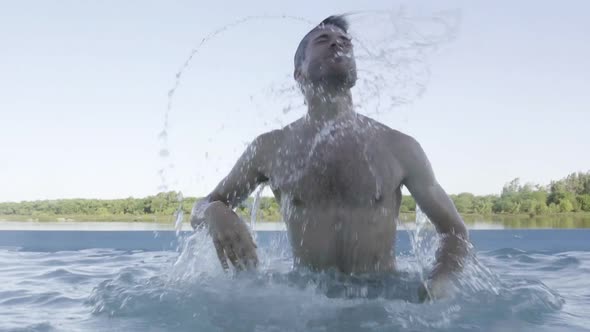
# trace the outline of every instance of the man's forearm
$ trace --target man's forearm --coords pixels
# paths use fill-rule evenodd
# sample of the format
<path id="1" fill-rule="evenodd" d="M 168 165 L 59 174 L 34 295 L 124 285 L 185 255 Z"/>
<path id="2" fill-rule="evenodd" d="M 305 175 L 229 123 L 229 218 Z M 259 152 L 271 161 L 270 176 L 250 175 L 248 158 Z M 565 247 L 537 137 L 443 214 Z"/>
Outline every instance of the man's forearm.
<path id="1" fill-rule="evenodd" d="M 441 234 L 441 242 L 436 254 L 436 262 L 430 276 L 431 279 L 445 278 L 456 272 L 460 272 L 463 268 L 467 256 L 470 248 L 467 232 L 466 231 L 458 234 L 454 233 Z"/>

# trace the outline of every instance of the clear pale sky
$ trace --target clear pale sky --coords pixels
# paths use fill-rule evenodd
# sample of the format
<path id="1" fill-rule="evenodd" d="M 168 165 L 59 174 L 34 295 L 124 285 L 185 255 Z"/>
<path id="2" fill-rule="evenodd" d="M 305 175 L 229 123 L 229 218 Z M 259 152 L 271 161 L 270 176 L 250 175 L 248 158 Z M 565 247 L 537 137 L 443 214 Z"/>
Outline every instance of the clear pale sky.
<path id="1" fill-rule="evenodd" d="M 377 117 L 381 122 L 414 136 L 427 152 L 440 182 L 449 193 L 471 192 L 479 194 L 496 193 L 512 178 L 544 184 L 575 171 L 589 171 L 590 87 L 589 1 L 383 1 L 236 1 L 232 4 L 218 1 L 24 1 L 1 1 L 0 16 L 0 201 L 70 198 L 108 198 L 139 197 L 156 193 L 161 183 L 157 173 L 164 162 L 175 164 L 169 171 L 169 187 L 189 195 L 205 195 L 227 173 L 248 142 L 258 134 L 291 121 L 297 113 L 284 114 L 279 107 L 272 115 L 266 109 L 278 100 L 266 103 L 262 90 L 277 79 L 285 79 L 292 73 L 292 56 L 301 37 L 312 26 L 291 20 L 259 20 L 229 30 L 205 45 L 183 77 L 170 118 L 170 160 L 159 158 L 160 144 L 157 137 L 163 126 L 168 90 L 174 85 L 174 76 L 193 47 L 208 33 L 242 17 L 253 15 L 292 15 L 318 22 L 331 14 L 368 9 L 397 9 L 403 4 L 409 13 L 424 17 L 443 9 L 461 13 L 460 31 L 454 41 L 443 45 L 428 57 L 427 65 L 431 75 L 424 95 L 410 103 Z"/>

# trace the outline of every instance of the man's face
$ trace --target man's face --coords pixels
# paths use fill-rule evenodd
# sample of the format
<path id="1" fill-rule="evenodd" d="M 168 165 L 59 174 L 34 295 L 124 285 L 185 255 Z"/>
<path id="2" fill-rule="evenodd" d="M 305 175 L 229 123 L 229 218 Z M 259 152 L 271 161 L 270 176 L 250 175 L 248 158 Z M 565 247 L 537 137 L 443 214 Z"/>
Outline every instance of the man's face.
<path id="1" fill-rule="evenodd" d="M 308 43 L 305 52 L 305 58 L 301 66 L 295 74 L 297 80 L 301 83 L 317 83 L 328 84 L 329 86 L 351 88 L 355 84 L 357 76 L 356 71 L 356 65 L 350 36 L 335 26 L 328 25 L 322 28 L 318 28 L 308 36 Z"/>

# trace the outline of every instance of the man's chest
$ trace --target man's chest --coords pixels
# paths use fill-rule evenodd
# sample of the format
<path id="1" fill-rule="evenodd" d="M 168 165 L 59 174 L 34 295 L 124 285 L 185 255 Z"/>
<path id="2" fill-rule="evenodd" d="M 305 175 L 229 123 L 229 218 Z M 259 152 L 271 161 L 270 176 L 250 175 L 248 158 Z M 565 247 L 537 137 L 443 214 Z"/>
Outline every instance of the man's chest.
<path id="1" fill-rule="evenodd" d="M 328 200 L 335 200 L 350 204 L 367 204 L 380 199 L 397 189 L 402 178 L 402 174 L 394 155 L 388 148 L 378 140 L 359 135 L 335 135 L 321 139 L 311 139 L 294 141 L 281 147 L 272 163 L 270 180 L 273 188 L 290 197 L 297 202 L 311 203 Z"/>

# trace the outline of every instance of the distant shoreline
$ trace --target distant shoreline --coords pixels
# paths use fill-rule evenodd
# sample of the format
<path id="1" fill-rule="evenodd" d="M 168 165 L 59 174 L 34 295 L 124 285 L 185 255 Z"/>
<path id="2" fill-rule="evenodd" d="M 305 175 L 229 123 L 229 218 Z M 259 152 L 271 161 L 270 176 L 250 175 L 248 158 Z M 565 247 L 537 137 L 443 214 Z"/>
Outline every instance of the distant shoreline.
<path id="1" fill-rule="evenodd" d="M 525 225 L 530 226 L 574 227 L 580 225 L 590 228 L 590 171 L 569 174 L 567 177 L 544 186 L 527 183 L 522 185 L 517 177 L 503 187 L 500 195 L 486 195 L 480 196 L 469 193 L 448 195 L 466 223 L 471 224 L 479 222 L 498 223 L 513 226 Z M 0 202 L 0 220 L 44 222 L 48 221 L 55 222 L 65 221 L 78 222 L 143 222 L 166 223 L 175 221 L 174 213 L 181 210 L 186 221 L 198 197 L 185 197 L 181 192 L 169 191 L 141 198 L 109 199 L 65 199 L 10 202 Z M 280 203 L 273 197 L 261 197 L 256 203 L 256 219 L 271 222 L 278 222 L 282 219 Z M 413 221 L 418 207 L 413 197 L 409 195 L 402 195 L 398 205 L 402 221 Z M 235 212 L 246 220 L 250 219 L 251 209 L 254 205 L 254 197 L 249 197 L 236 206 Z"/>
<path id="2" fill-rule="evenodd" d="M 0 215 L 0 221 L 46 222 L 141 222 L 166 223 L 174 222 L 174 216 L 170 215 L 146 215 L 109 214 L 105 215 Z M 565 213 L 559 213 L 547 214 L 540 216 L 531 216 L 527 214 L 489 214 L 485 215 L 475 214 L 460 214 L 467 223 L 478 221 L 483 221 L 498 222 L 516 220 L 534 220 L 553 219 L 557 220 L 564 219 L 586 219 L 590 220 L 590 212 L 567 212 Z M 415 219 L 415 213 L 400 213 L 400 220 L 403 222 L 413 222 Z M 283 222 L 280 220 L 263 220 L 268 223 L 277 222 Z M 185 223 L 189 219 L 185 217 Z M 249 222 L 249 219 L 244 220 Z"/>

